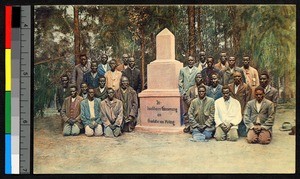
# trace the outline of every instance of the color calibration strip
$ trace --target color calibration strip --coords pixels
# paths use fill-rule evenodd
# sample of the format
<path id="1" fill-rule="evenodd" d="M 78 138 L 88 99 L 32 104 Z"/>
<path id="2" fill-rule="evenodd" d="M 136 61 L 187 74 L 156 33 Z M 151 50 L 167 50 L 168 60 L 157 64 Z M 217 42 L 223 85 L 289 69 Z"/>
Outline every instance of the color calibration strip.
<path id="1" fill-rule="evenodd" d="M 12 7 L 10 6 L 5 6 L 5 173 L 8 174 L 12 174 L 12 165 L 11 161 L 12 157 L 11 144 L 11 37 L 12 11 Z"/>

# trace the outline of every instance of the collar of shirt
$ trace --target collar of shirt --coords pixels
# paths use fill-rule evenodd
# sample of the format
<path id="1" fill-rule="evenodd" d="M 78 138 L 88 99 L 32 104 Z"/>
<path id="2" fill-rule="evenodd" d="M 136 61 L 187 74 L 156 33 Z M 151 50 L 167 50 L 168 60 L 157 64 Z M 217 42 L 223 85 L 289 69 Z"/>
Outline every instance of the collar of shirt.
<path id="1" fill-rule="evenodd" d="M 102 88 L 99 87 L 100 92 L 102 93 L 105 89 L 105 88 L 106 87 Z"/>
<path id="2" fill-rule="evenodd" d="M 202 99 L 199 98 L 201 102 L 203 102 L 208 98 L 206 96 Z"/>
<path id="3" fill-rule="evenodd" d="M 270 85 L 267 85 L 264 91 L 265 91 L 265 93 L 269 91 L 271 87 Z"/>
<path id="4" fill-rule="evenodd" d="M 73 103 L 76 99 L 76 96 L 74 99 L 72 96 L 71 100 Z"/>
<path id="5" fill-rule="evenodd" d="M 127 87 L 125 90 L 121 88 L 122 93 L 125 93 L 127 91 Z"/>

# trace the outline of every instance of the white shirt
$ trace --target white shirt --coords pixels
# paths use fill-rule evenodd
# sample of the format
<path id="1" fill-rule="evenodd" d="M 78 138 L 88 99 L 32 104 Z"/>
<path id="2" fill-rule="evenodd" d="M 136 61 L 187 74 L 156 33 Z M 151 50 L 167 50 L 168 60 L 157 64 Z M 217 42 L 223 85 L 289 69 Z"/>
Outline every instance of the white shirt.
<path id="1" fill-rule="evenodd" d="M 97 73 L 98 72 L 94 73 L 91 72 L 92 77 L 95 78 L 97 74 Z"/>
<path id="2" fill-rule="evenodd" d="M 90 118 L 95 118 L 94 104 L 94 100 L 90 101 L 89 99 L 88 101 L 90 113 Z"/>
<path id="3" fill-rule="evenodd" d="M 106 73 L 108 66 L 106 62 L 105 66 L 103 63 L 102 66 L 103 68 Z"/>
<path id="4" fill-rule="evenodd" d="M 256 107 L 259 112 L 262 104 L 263 103 L 258 103 L 258 101 L 256 101 Z"/>
<path id="5" fill-rule="evenodd" d="M 234 93 L 236 94 L 238 90 L 239 85 L 236 86 L 235 84 L 235 92 Z"/>
<path id="6" fill-rule="evenodd" d="M 100 92 L 102 93 L 103 92 L 105 88 L 101 88 L 99 87 Z"/>
<path id="7" fill-rule="evenodd" d="M 76 98 L 75 96 L 75 98 L 71 98 L 71 101 L 74 102 Z"/>

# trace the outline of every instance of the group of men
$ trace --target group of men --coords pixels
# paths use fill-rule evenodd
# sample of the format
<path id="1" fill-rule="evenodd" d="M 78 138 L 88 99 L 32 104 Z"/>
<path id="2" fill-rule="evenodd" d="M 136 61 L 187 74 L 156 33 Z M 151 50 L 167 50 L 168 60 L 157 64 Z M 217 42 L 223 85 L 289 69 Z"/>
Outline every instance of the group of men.
<path id="1" fill-rule="evenodd" d="M 256 69 L 250 66 L 250 55 L 244 55 L 242 59 L 243 67 L 236 67 L 236 56 L 229 56 L 224 52 L 220 53 L 220 60 L 215 65 L 213 56 L 207 56 L 203 50 L 198 53 L 199 61 L 195 63 L 195 57 L 191 56 L 188 57 L 188 65 L 180 70 L 179 77 L 179 91 L 182 97 L 181 108 L 185 125 L 184 132 L 188 133 L 197 134 L 201 133 L 207 140 L 213 137 L 218 141 L 236 141 L 239 136 L 245 137 L 249 143 L 254 143 L 267 144 L 271 142 L 272 136 L 272 129 L 277 102 L 278 95 L 278 91 L 270 85 L 270 78 L 267 72 L 258 73 Z M 71 81 L 67 75 L 61 76 L 61 85 L 57 90 L 57 107 L 62 117 L 63 135 L 77 135 L 83 130 L 87 136 L 100 136 L 117 137 L 123 132 L 130 132 L 134 130 L 137 121 L 138 109 L 138 99 L 137 94 L 142 91 L 141 76 L 140 70 L 136 68 L 135 59 L 125 54 L 122 57 L 122 63 L 118 63 L 115 59 L 111 59 L 108 63 L 108 55 L 102 54 L 100 63 L 93 61 L 89 63 L 85 54 L 80 55 L 80 64 L 76 65 L 72 74 Z"/>
<path id="2" fill-rule="evenodd" d="M 99 64 L 95 61 L 88 62 L 86 54 L 80 54 L 80 64 L 76 65 L 70 81 L 68 75 L 63 75 L 61 78 L 61 86 L 57 88 L 57 108 L 60 113 L 62 120 L 63 135 L 67 136 L 72 135 L 77 135 L 84 131 L 87 136 L 96 136 L 117 137 L 123 132 L 130 132 L 134 130 L 138 113 L 138 99 L 137 95 L 141 90 L 141 81 L 140 70 L 136 68 L 135 59 L 125 54 L 122 57 L 122 62 L 117 63 L 116 59 L 111 59 L 108 64 L 108 56 L 104 54 L 101 56 L 101 60 Z"/>
<path id="3" fill-rule="evenodd" d="M 182 97 L 182 104 L 181 108 L 185 125 L 184 132 L 189 133 L 193 135 L 201 133 L 207 140 L 213 137 L 218 141 L 236 141 L 239 136 L 246 137 L 248 143 L 270 144 L 272 137 L 272 127 L 274 123 L 278 94 L 277 90 L 269 84 L 270 80 L 269 76 L 267 72 L 261 72 L 259 76 L 257 69 L 250 66 L 250 55 L 244 55 L 242 59 L 243 67 L 236 67 L 236 56 L 229 56 L 224 52 L 220 53 L 220 61 L 215 64 L 212 56 L 207 57 L 204 51 L 198 52 L 199 60 L 196 64 L 194 56 L 188 56 L 188 65 L 180 70 L 179 79 L 179 90 Z"/>

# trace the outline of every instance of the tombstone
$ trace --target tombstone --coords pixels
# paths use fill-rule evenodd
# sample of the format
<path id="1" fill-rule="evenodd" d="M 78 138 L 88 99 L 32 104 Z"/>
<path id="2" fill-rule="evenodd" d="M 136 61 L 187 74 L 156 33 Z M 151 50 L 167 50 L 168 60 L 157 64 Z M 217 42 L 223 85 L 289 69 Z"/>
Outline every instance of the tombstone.
<path id="1" fill-rule="evenodd" d="M 147 82 L 148 88 L 139 94 L 140 102 L 140 124 L 136 126 L 136 130 L 141 131 L 145 131 L 159 133 L 181 133 L 183 129 L 181 121 L 180 106 L 180 95 L 178 85 L 178 81 L 180 69 L 183 67 L 183 64 L 175 59 L 175 38 L 173 34 L 166 28 L 156 36 L 156 60 L 147 65 Z"/>

